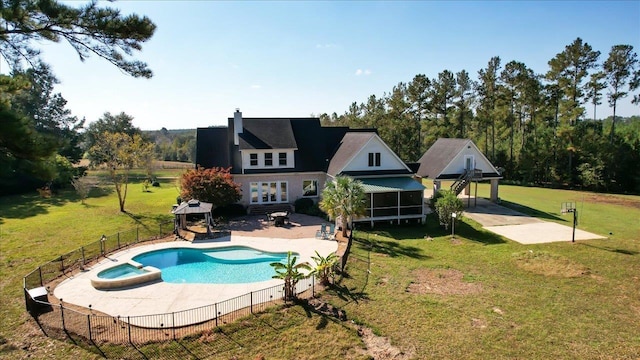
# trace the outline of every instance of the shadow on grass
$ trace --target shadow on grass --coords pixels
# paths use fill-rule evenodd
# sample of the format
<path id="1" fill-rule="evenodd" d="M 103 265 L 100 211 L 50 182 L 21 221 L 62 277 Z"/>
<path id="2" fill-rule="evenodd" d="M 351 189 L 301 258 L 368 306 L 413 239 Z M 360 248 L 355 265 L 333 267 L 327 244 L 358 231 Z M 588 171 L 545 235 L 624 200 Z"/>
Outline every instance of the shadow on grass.
<path id="1" fill-rule="evenodd" d="M 469 240 L 487 245 L 502 244 L 507 242 L 503 237 L 487 230 L 483 229 L 481 225 L 475 221 L 467 217 L 466 217 L 461 221 L 456 221 L 455 228 L 455 235 Z M 445 229 L 444 226 L 439 225 L 439 220 L 435 214 L 432 214 L 427 217 L 427 223 L 429 228 L 433 230 L 429 232 L 430 237 L 452 236 L 452 228 Z"/>
<path id="2" fill-rule="evenodd" d="M 545 212 L 523 205 L 509 201 L 501 200 L 500 205 L 534 217 L 543 219 L 568 222 L 568 220 L 564 218 L 553 215 L 549 213 Z"/>
<path id="3" fill-rule="evenodd" d="M 422 253 L 422 249 L 414 246 L 406 245 L 396 241 L 382 239 L 376 236 L 377 232 L 372 232 L 363 237 L 359 236 L 354 238 L 354 242 L 360 246 L 368 248 L 373 252 L 386 255 L 394 258 L 402 256 L 417 259 L 429 259 L 430 257 Z M 393 233 L 386 233 L 382 236 L 395 238 Z M 418 237 L 422 239 L 422 236 Z"/>
<path id="4" fill-rule="evenodd" d="M 0 207 L 0 222 L 2 218 L 23 219 L 45 214 L 49 212 L 48 208 L 54 206 L 62 206 L 68 203 L 76 200 L 77 196 L 70 196 L 65 192 L 58 195 L 55 195 L 49 198 L 44 198 L 37 194 L 27 194 L 8 196 L 2 198 L 4 205 Z"/>
<path id="5" fill-rule="evenodd" d="M 631 255 L 631 256 L 640 254 L 640 252 L 632 250 L 628 250 L 624 249 L 607 247 L 601 247 L 585 243 L 586 242 L 578 242 L 578 244 L 589 247 L 593 248 L 610 252 L 622 254 L 627 255 Z"/>
<path id="6" fill-rule="evenodd" d="M 469 224 L 466 221 L 472 221 L 468 219 L 465 221 L 457 221 L 455 227 L 455 235 L 463 237 L 471 241 L 482 243 L 486 245 L 490 245 L 503 244 L 507 242 L 503 237 L 492 232 L 475 226 Z M 448 232 L 448 236 L 452 233 Z"/>
<path id="7" fill-rule="evenodd" d="M 2 224 L 4 219 L 24 219 L 49 213 L 48 207 L 59 207 L 74 202 L 81 202 L 81 199 L 74 190 L 65 189 L 59 191 L 50 197 L 46 198 L 41 196 L 35 192 L 26 194 L 5 196 L 1 197 L 0 216 L 0 224 Z M 113 188 L 99 187 L 91 190 L 87 199 L 107 196 L 113 192 Z M 93 207 L 90 205 L 84 204 L 85 207 Z"/>
<path id="8" fill-rule="evenodd" d="M 361 300 L 368 300 L 369 298 L 368 294 L 364 290 L 364 286 L 362 290 L 358 290 L 355 286 L 350 287 L 346 285 L 342 284 L 334 284 L 328 289 L 327 289 L 329 293 L 332 293 L 347 304 L 352 302 L 357 303 Z"/>

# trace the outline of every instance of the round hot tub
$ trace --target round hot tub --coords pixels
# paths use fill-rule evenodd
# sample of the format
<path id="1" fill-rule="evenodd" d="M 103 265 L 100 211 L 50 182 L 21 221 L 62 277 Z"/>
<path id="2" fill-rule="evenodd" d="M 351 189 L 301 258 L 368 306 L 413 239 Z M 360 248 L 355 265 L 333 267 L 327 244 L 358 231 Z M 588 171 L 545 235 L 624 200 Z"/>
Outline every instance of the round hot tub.
<path id="1" fill-rule="evenodd" d="M 92 286 L 97 289 L 102 290 L 115 289 L 129 287 L 162 279 L 160 269 L 150 266 L 144 266 L 127 262 L 127 263 L 120 264 L 101 271 L 91 279 Z"/>

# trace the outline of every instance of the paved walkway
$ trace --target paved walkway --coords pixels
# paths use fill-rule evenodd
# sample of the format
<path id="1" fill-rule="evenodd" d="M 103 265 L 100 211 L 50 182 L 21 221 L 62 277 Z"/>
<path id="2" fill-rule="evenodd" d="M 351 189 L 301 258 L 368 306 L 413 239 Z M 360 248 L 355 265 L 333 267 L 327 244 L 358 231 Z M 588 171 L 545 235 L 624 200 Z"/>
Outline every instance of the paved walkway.
<path id="1" fill-rule="evenodd" d="M 54 295 L 65 302 L 99 311 L 114 316 L 135 316 L 176 312 L 221 302 L 247 293 L 281 284 L 281 280 L 272 279 L 260 282 L 244 284 L 180 284 L 160 282 L 119 290 L 97 290 L 91 284 L 91 278 L 104 269 L 126 262 L 138 254 L 152 250 L 174 247 L 212 248 L 226 246 L 246 246 L 265 251 L 274 252 L 292 251 L 300 254 L 299 261 L 313 263 L 311 256 L 315 255 L 316 249 L 323 257 L 337 250 L 339 244 L 335 241 L 315 239 L 315 232 L 323 221 L 319 218 L 295 214 L 291 219 L 291 224 L 284 227 L 265 226 L 255 217 L 247 217 L 231 223 L 226 227 L 233 230 L 232 236 L 210 241 L 197 241 L 193 243 L 179 240 L 130 248 L 112 255 L 93 266 L 87 271 L 79 273 L 62 282 L 54 290 Z M 158 321 L 167 324 L 167 319 L 158 318 Z"/>
<path id="2" fill-rule="evenodd" d="M 571 241 L 573 234 L 573 227 L 551 222 L 541 220 L 491 202 L 489 200 L 478 198 L 476 206 L 473 206 L 475 199 L 471 198 L 471 207 L 465 209 L 465 215 L 481 224 L 486 229 L 502 236 L 523 244 L 533 244 L 566 241 Z M 575 236 L 575 240 L 601 239 L 606 237 L 576 229 Z M 465 197 L 464 203 L 466 207 L 467 202 Z"/>

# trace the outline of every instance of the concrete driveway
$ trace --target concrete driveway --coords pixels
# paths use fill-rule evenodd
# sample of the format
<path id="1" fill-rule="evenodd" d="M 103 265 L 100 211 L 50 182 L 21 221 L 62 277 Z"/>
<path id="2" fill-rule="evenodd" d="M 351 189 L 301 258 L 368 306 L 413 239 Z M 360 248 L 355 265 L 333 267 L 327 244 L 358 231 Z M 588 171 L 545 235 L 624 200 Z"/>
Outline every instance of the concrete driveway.
<path id="1" fill-rule="evenodd" d="M 478 198 L 476 207 L 473 198 L 471 200 L 471 207 L 466 208 L 464 215 L 481 224 L 483 228 L 509 239 L 513 240 L 522 244 L 533 244 L 566 241 L 572 241 L 573 226 L 567 226 L 552 222 L 544 221 L 491 202 L 489 200 Z M 575 240 L 601 239 L 606 237 L 576 229 L 575 236 Z M 465 207 L 467 202 L 465 197 L 464 201 Z"/>

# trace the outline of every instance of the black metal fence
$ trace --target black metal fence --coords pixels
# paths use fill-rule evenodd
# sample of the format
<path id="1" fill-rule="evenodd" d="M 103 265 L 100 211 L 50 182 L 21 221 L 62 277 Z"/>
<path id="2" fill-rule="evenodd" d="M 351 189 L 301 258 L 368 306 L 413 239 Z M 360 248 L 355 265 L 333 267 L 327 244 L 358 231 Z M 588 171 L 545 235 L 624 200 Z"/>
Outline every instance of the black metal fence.
<path id="1" fill-rule="evenodd" d="M 46 336 L 68 341 L 96 352 L 107 358 L 146 359 L 155 357 L 152 353 L 159 348 L 147 345 L 161 343 L 171 347 L 171 342 L 179 342 L 186 337 L 214 331 L 218 327 L 248 315 L 260 312 L 275 304 L 284 303 L 284 286 L 279 285 L 252 292 L 227 300 L 202 307 L 170 313 L 138 316 L 115 317 L 95 313 L 90 309 L 78 311 L 62 303 L 49 302 L 50 289 L 47 285 L 53 281 L 76 270 L 81 269 L 87 264 L 113 252 L 132 245 L 168 236 L 173 232 L 173 221 L 160 224 L 157 232 L 141 227 L 108 236 L 102 236 L 100 240 L 63 255 L 39 267 L 24 277 L 23 284 L 26 307 Z M 308 298 L 315 295 L 316 278 L 312 276 L 301 280 L 296 285 L 296 293 L 299 298 Z M 184 344 L 176 347 L 182 352 Z"/>
<path id="2" fill-rule="evenodd" d="M 174 221 L 161 222 L 156 229 L 145 226 L 138 226 L 135 228 L 108 236 L 104 235 L 97 241 L 91 243 L 58 257 L 47 263 L 42 265 L 29 274 L 24 277 L 24 289 L 31 289 L 40 287 L 66 274 L 78 269 L 82 269 L 87 263 L 96 260 L 102 256 L 138 243 L 154 240 L 168 236 L 172 234 L 174 230 Z"/>
<path id="3" fill-rule="evenodd" d="M 155 357 L 148 351 L 157 351 L 157 348 L 145 346 L 156 343 L 178 342 L 189 337 L 214 331 L 220 326 L 233 322 L 248 315 L 258 313 L 276 304 L 284 303 L 284 286 L 278 285 L 249 293 L 214 304 L 192 309 L 162 314 L 117 317 L 78 311 L 61 304 L 53 304 L 45 301 L 31 300 L 30 312 L 46 336 L 63 340 L 69 340 L 75 344 L 97 352 L 107 358 L 150 358 Z M 315 295 L 315 278 L 311 277 L 297 282 L 296 291 L 299 298 L 309 298 Z M 25 297 L 29 296 L 25 288 Z"/>

